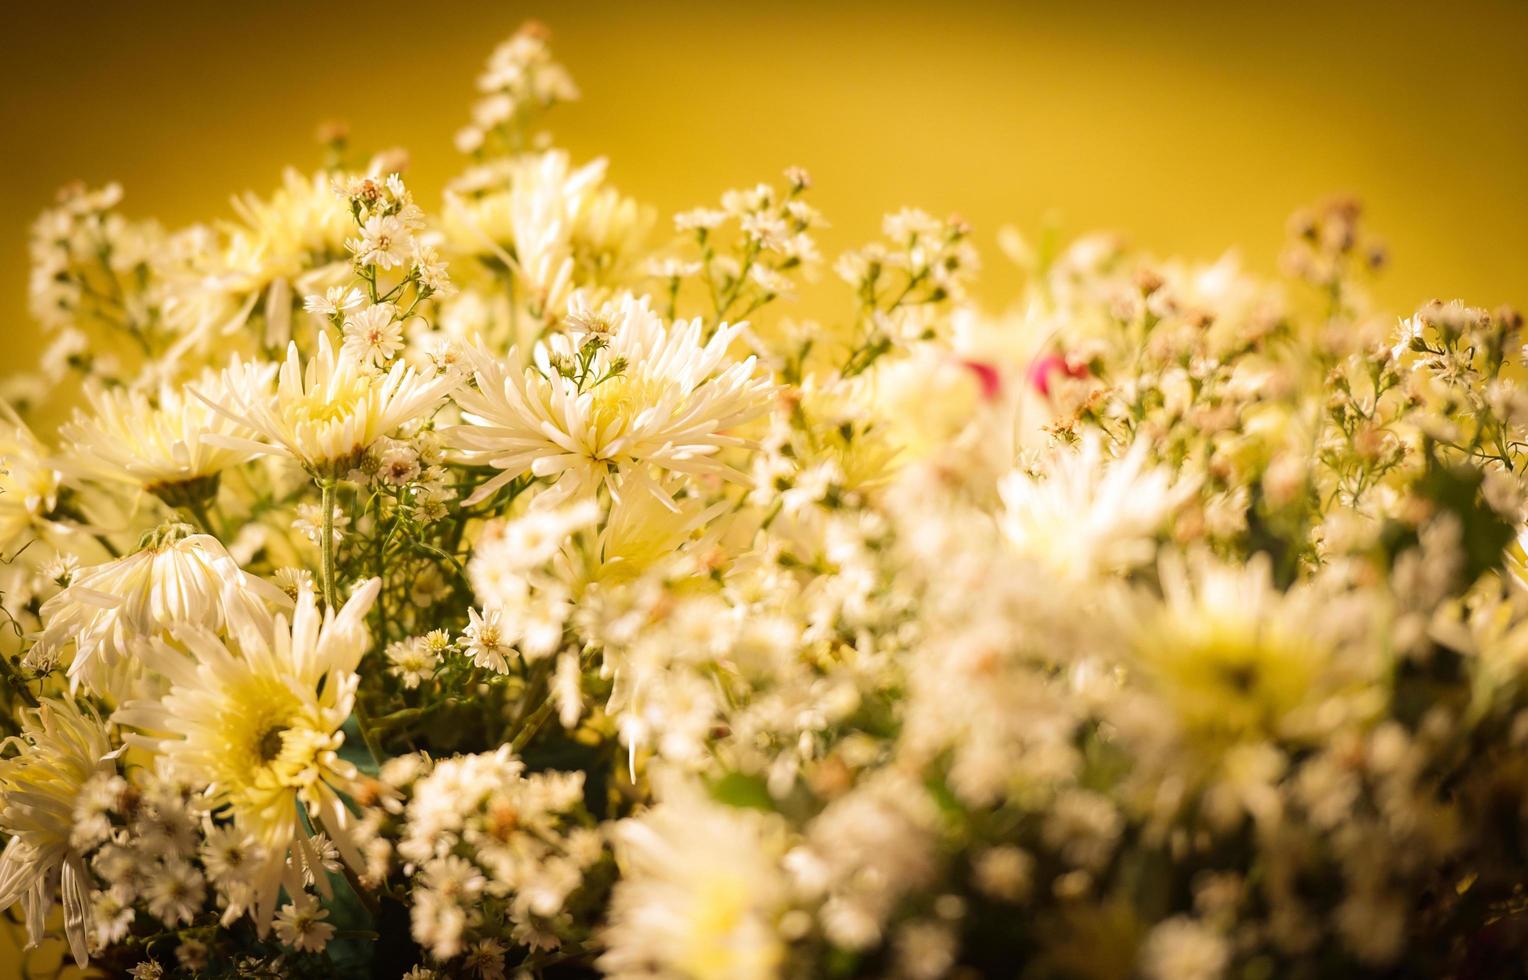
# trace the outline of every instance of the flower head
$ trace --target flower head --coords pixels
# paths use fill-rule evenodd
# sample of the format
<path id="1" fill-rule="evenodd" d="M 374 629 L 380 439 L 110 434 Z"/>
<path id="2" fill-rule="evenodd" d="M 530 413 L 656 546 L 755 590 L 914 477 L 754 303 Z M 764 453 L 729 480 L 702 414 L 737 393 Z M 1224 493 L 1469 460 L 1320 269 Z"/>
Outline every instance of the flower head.
<path id="1" fill-rule="evenodd" d="M 162 534 L 158 541 L 130 555 L 77 571 L 68 587 L 42 605 L 40 616 L 45 625 L 33 649 L 55 653 L 73 644 L 75 653 L 68 669 L 71 682 L 113 699 L 134 693 L 144 674 L 136 653 L 143 640 L 167 637 L 174 628 L 193 624 L 219 632 L 240 616 L 263 615 L 268 608 L 290 608 L 290 599 L 276 586 L 243 572 L 218 539 L 202 534 L 183 535 L 184 524 Z"/>
<path id="2" fill-rule="evenodd" d="M 273 392 L 266 369 L 257 363 L 236 364 L 224 373 L 226 394 L 220 399 L 198 392 L 218 413 L 253 430 L 255 440 L 220 437 L 218 443 L 256 453 L 291 456 L 314 474 L 341 476 L 371 444 L 406 423 L 429 415 L 456 383 L 455 377 L 422 372 L 397 360 L 385 374 L 372 373 L 363 363 L 344 351 L 336 352 L 327 333 L 319 333 L 316 353 L 304 363 L 295 343 L 289 346 L 287 359 L 281 364 Z"/>
<path id="3" fill-rule="evenodd" d="M 478 351 L 474 361 L 475 389 L 462 388 L 456 396 L 468 424 L 451 428 L 444 437 L 468 460 L 489 464 L 503 472 L 474 493 L 467 503 L 483 499 L 524 472 L 556 480 L 551 490 L 537 498 L 543 506 L 591 493 L 603 483 L 614 492 L 648 492 L 669 501 L 650 470 L 742 480 L 744 476 L 718 457 L 724 449 L 747 445 L 731 431 L 764 413 L 772 391 L 768 380 L 755 374 L 753 357 L 734 361 L 727 352 L 743 327 L 724 325 L 705 341 L 701 320 L 665 326 L 644 300 L 627 297 L 586 319 L 607 328 L 557 336 L 536 347 L 534 365 L 518 372 Z"/>
<path id="4" fill-rule="evenodd" d="M 357 769 L 337 755 L 345 737 L 340 730 L 353 708 L 359 679 L 355 671 L 369 641 L 363 619 L 379 593 L 380 580 L 372 579 L 356 591 L 340 611 L 320 613 L 311 590 L 300 593 L 292 618 L 239 617 L 229 630 L 234 639 L 226 642 L 202 626 L 176 627 L 173 638 L 192 652 L 188 658 L 164 640 L 154 641 L 144 660 L 169 681 L 169 692 L 160 699 L 127 701 L 114 717 L 119 723 L 139 729 L 127 739 L 161 756 L 167 770 L 190 785 L 205 786 L 204 801 L 213 814 L 227 817 L 259 846 L 260 863 L 249 871 L 253 894 L 251 910 L 261 935 L 269 928 L 280 888 L 295 896 L 303 890 L 299 869 L 314 850 L 302 815 L 323 828 L 352 868 L 364 869 L 365 862 L 352 831 L 355 820 L 340 794 L 353 796 L 361 789 Z M 320 875 L 315 884 L 327 892 L 327 880 Z"/>
<path id="5" fill-rule="evenodd" d="M 250 450 L 217 444 L 207 438 L 209 434 L 247 438 L 251 431 L 221 414 L 186 389 L 166 383 L 151 397 L 141 390 L 86 388 L 93 414 L 76 411 L 73 420 L 59 429 L 68 453 L 61 464 L 79 473 L 147 489 L 172 500 L 179 489 L 214 476 L 250 458 Z M 220 377 L 209 371 L 191 385 L 213 402 L 222 402 L 229 396 Z M 274 365 L 257 366 L 258 383 L 267 384 L 274 371 Z"/>
<path id="6" fill-rule="evenodd" d="M 18 755 L 0 761 L 0 830 L 11 837 L 0 857 L 0 909 L 24 900 L 29 944 L 41 942 L 53 894 L 63 894 L 65 935 L 78 965 L 86 964 L 91 897 L 90 876 L 81 854 L 70 844 L 76 801 L 93 776 L 114 770 L 112 743 L 101 720 L 67 701 L 49 699 L 24 715 Z"/>

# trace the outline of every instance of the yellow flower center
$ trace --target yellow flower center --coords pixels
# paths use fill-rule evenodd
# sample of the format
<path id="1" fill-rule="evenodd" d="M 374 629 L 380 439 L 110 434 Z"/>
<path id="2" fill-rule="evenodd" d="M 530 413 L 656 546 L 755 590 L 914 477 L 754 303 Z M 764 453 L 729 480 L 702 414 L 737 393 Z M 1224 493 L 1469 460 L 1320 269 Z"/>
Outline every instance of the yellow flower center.
<path id="1" fill-rule="evenodd" d="M 346 382 L 326 390 L 321 389 L 305 395 L 288 404 L 286 411 L 289 421 L 295 425 L 307 423 L 323 425 L 337 422 L 363 413 L 371 393 L 371 379 L 367 375 L 358 374 Z"/>

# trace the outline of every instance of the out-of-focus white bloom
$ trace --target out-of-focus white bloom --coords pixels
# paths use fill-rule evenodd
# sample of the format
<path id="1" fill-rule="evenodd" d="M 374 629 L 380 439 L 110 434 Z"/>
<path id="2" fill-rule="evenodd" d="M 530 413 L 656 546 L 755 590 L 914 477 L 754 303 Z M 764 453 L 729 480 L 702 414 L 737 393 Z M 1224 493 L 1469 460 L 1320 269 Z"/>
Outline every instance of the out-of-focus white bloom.
<path id="1" fill-rule="evenodd" d="M 152 400 L 142 390 L 90 387 L 85 390 L 94 412 L 88 416 L 77 409 L 72 422 L 59 428 L 67 452 L 59 464 L 82 474 L 115 481 L 163 494 L 174 502 L 179 486 L 216 475 L 249 459 L 251 451 L 218 444 L 207 438 L 210 433 L 247 439 L 251 430 L 218 413 L 182 386 L 163 384 Z M 228 394 L 219 375 L 209 371 L 189 385 L 215 403 L 225 402 Z M 276 369 L 273 365 L 258 366 L 255 383 L 266 385 Z"/>
<path id="2" fill-rule="evenodd" d="M 1004 505 L 1002 528 L 1019 552 L 1072 581 L 1085 581 L 1096 574 L 1125 572 L 1153 558 L 1154 538 L 1173 509 L 1184 500 L 1192 488 L 1175 479 L 1169 469 L 1149 464 L 1149 447 L 1144 441 L 1135 443 L 1121 458 L 1108 459 L 1099 438 L 1086 438 L 1080 450 L 1059 449 L 1043 463 L 1041 476 L 1012 472 L 998 486 Z"/>
<path id="3" fill-rule="evenodd" d="M 508 158 L 471 171 L 447 191 L 441 219 L 447 241 L 457 250 L 499 263 L 512 272 L 535 317 L 553 318 L 564 309 L 575 287 L 617 284 L 639 253 L 639 245 L 653 222 L 652 211 L 604 184 L 606 162 L 602 159 L 574 168 L 566 151 L 554 150 Z"/>
<path id="4" fill-rule="evenodd" d="M 257 363 L 237 363 L 223 374 L 226 392 L 218 402 L 209 394 L 198 392 L 220 414 L 251 429 L 256 438 L 207 437 L 217 443 L 255 453 L 287 455 L 297 460 L 313 474 L 339 476 L 372 444 L 405 423 L 427 417 L 458 381 L 450 375 L 431 375 L 397 360 L 386 374 L 374 374 L 352 357 L 335 351 L 327 332 L 319 332 L 316 353 L 304 364 L 295 344 L 290 345 L 272 392 L 267 368 Z"/>
<path id="5" fill-rule="evenodd" d="M 474 355 L 475 388 L 463 388 L 455 394 L 467 424 L 448 429 L 444 439 L 467 460 L 491 465 L 503 472 L 479 488 L 467 502 L 482 500 L 524 472 L 555 480 L 553 487 L 536 498 L 542 507 L 592 492 L 603 483 L 614 494 L 648 492 L 667 502 L 670 498 L 648 471 L 653 467 L 697 477 L 745 478 L 718 456 L 726 449 L 747 445 L 730 431 L 762 414 L 768 406 L 771 384 L 754 373 L 754 357 L 733 361 L 727 351 L 742 327 L 722 326 L 705 342 L 701 320 L 666 327 L 643 301 L 626 296 L 599 314 L 609 334 L 560 335 L 536 347 L 534 366 L 518 371 L 480 352 Z"/>
<path id="6" fill-rule="evenodd" d="M 42 522 L 57 504 L 61 476 L 45 449 L 19 417 L 6 405 L 0 402 L 0 550 L 8 550 L 31 527 Z"/>
<path id="7" fill-rule="evenodd" d="M 143 640 L 166 637 L 178 626 L 196 625 L 214 631 L 224 630 L 236 619 L 267 614 L 267 609 L 289 608 L 292 602 L 277 586 L 243 572 L 217 539 L 203 534 L 180 536 L 173 530 L 145 549 L 77 572 L 70 585 L 43 605 L 40 614 L 44 627 L 34 647 L 55 656 L 72 644 L 75 651 L 68 670 L 72 685 L 82 685 L 103 696 L 118 700 L 135 692 L 144 674 L 136 653 Z"/>
<path id="8" fill-rule="evenodd" d="M 1308 581 L 1283 592 L 1274 586 L 1268 555 L 1258 554 L 1238 568 L 1198 555 L 1188 562 L 1169 552 L 1159 564 L 1163 602 L 1146 599 L 1130 629 L 1138 665 L 1174 711 L 1187 736 L 1206 748 L 1277 735 L 1293 738 L 1308 737 L 1317 731 L 1317 707 L 1376 668 L 1357 643 L 1337 657 L 1342 636 L 1372 636 L 1377 622 L 1364 602 L 1345 601 L 1340 593 L 1324 592 Z M 1340 703 L 1333 700 L 1324 707 L 1329 712 Z"/>
<path id="9" fill-rule="evenodd" d="M 71 839 L 76 800 L 93 777 L 114 770 L 112 745 L 102 721 L 65 700 L 44 700 L 38 708 L 24 713 L 18 755 L 0 760 L 0 830 L 10 837 L 0 858 L 0 908 L 9 908 L 20 900 L 24 905 L 29 946 L 42 941 L 55 893 L 63 896 L 65 934 L 72 954 L 82 968 L 87 962 L 91 900 L 91 875 Z"/>
<path id="10" fill-rule="evenodd" d="M 1227 940 L 1202 923 L 1186 917 L 1176 917 L 1158 924 L 1147 938 L 1141 957 L 1143 971 L 1150 980 L 1220 980 L 1229 964 L 1231 951 Z"/>
<path id="11" fill-rule="evenodd" d="M 140 730 L 127 740 L 161 756 L 169 771 L 190 785 L 207 787 L 203 794 L 208 809 L 226 815 L 261 848 L 261 862 L 250 873 L 253 919 L 262 937 L 270 927 L 279 889 L 296 896 L 303 890 L 299 868 L 314 855 L 300 812 L 325 830 L 349 866 L 362 871 L 367 865 L 351 830 L 356 819 L 340 794 L 353 797 L 359 790 L 357 769 L 337 755 L 345 735 L 339 730 L 352 711 L 359 679 L 355 672 L 368 641 L 364 619 L 381 588 L 375 578 L 356 590 L 340 611 L 320 613 L 311 591 L 300 594 L 292 618 L 235 616 L 228 630 L 236 639 L 228 644 L 202 626 L 179 626 L 171 633 L 192 652 L 190 657 L 157 638 L 143 657 L 148 667 L 167 678 L 169 690 L 161 699 L 128 701 L 113 716 L 117 722 Z M 328 880 L 320 875 L 314 883 L 327 895 Z"/>
<path id="12" fill-rule="evenodd" d="M 406 829 L 397 849 L 417 878 L 411 915 L 414 938 L 440 960 L 456 956 L 467 946 L 472 928 L 483 919 L 479 910 L 484 895 L 499 899 L 521 942 L 554 949 L 558 940 L 544 932 L 582 882 L 585 871 L 606 854 L 600 835 L 578 825 L 583 803 L 583 773 L 528 773 L 505 745 L 494 752 L 444 759 L 415 784 L 406 813 Z M 418 773 L 398 773 L 396 764 L 383 773 L 397 785 Z M 528 943 L 538 933 L 547 938 Z"/>
<path id="13" fill-rule="evenodd" d="M 608 950 L 598 959 L 601 970 L 615 978 L 689 977 L 698 980 L 764 980 L 778 976 L 786 952 L 776 924 L 788 904 L 788 885 L 780 864 L 781 840 L 774 822 L 761 812 L 727 807 L 707 800 L 695 788 L 675 786 L 658 805 L 639 817 L 620 823 L 615 830 L 615 852 L 623 873 L 611 899 L 609 923 L 602 937 Z"/>

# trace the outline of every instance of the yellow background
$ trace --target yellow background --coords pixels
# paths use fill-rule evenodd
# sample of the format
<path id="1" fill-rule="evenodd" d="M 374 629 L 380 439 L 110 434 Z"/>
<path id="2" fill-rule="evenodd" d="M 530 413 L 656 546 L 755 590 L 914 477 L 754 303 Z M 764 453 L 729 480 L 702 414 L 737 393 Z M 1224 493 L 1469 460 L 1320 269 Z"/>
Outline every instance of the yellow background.
<path id="1" fill-rule="evenodd" d="M 1051 215 L 1069 232 L 1116 228 L 1152 251 L 1211 258 L 1235 244 L 1254 267 L 1271 269 L 1289 211 L 1335 191 L 1360 194 L 1394 261 L 1379 293 L 1397 311 L 1434 297 L 1528 304 L 1528 76 L 1522 63 L 1528 8 L 1524 0 L 1458 0 L 1446 3 L 1161 3 L 1088 1 L 1047 4 L 934 3 L 554 4 L 411 2 L 102 3 L 9 4 L 0 74 L 0 334 L 7 342 L 2 371 L 28 365 L 41 343 L 26 315 L 26 227 L 61 182 L 123 182 L 128 213 L 176 224 L 226 215 L 233 191 L 269 191 L 288 162 L 310 169 L 321 159 L 311 134 L 322 119 L 346 118 L 360 147 L 406 146 L 413 152 L 412 184 L 427 207 L 460 163 L 450 136 L 466 119 L 474 75 L 492 46 L 529 15 L 552 27 L 555 51 L 584 89 L 584 102 L 555 112 L 551 129 L 579 160 L 608 154 L 615 185 L 672 213 L 800 163 L 815 176 L 814 199 L 834 225 L 822 235 L 827 255 L 875 235 L 879 214 L 906 203 L 963 215 L 975 225 L 989 267 L 982 296 L 995 303 L 1007 294 L 993 235 L 1005 222 L 1033 232 Z"/>

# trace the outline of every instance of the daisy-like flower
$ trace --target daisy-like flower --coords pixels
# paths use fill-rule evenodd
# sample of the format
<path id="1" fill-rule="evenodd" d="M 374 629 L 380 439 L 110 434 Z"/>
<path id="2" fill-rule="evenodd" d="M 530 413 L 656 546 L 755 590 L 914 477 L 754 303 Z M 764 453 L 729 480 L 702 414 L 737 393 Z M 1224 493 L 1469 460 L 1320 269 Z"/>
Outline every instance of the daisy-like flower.
<path id="1" fill-rule="evenodd" d="M 295 903 L 290 903 L 282 907 L 275 921 L 276 932 L 282 942 L 296 950 L 316 953 L 324 950 L 335 931 L 334 926 L 324 921 L 328 915 L 328 911 L 310 898 L 305 898 Z"/>
<path id="2" fill-rule="evenodd" d="M 291 527 L 308 540 L 320 545 L 323 532 L 323 512 L 317 504 L 303 503 L 296 506 L 296 516 Z M 332 540 L 337 543 L 343 539 L 345 529 L 350 523 L 349 517 L 342 514 L 335 514 L 332 520 Z"/>
<path id="3" fill-rule="evenodd" d="M 379 303 L 356 312 L 344 321 L 344 340 L 340 352 L 374 368 L 380 368 L 393 358 L 403 347 L 402 324 L 396 320 L 396 307 L 391 303 Z"/>
<path id="4" fill-rule="evenodd" d="M 700 319 L 667 327 L 646 302 L 627 295 L 595 313 L 579 316 L 578 324 L 592 328 L 554 337 L 536 347 L 533 365 L 519 372 L 479 351 L 473 355 L 476 388 L 463 388 L 455 395 L 468 424 L 447 429 L 444 439 L 468 461 L 486 463 L 502 471 L 468 498 L 468 505 L 487 498 L 511 480 L 527 472 L 556 482 L 536 500 L 543 507 L 592 493 L 603 483 L 616 495 L 628 490 L 647 492 L 673 505 L 649 469 L 655 467 L 696 477 L 719 477 L 743 482 L 747 477 L 717 457 L 724 449 L 748 445 L 731 431 L 766 412 L 771 394 L 770 382 L 755 373 L 753 356 L 738 362 L 727 351 L 744 327 L 723 325 L 706 341 Z"/>
<path id="5" fill-rule="evenodd" d="M 365 860 L 353 830 L 356 820 L 340 795 L 354 796 L 362 790 L 358 771 L 337 754 L 346 736 L 339 730 L 353 710 L 359 680 L 356 669 L 369 641 L 364 620 L 379 591 L 380 581 L 374 578 L 359 588 L 337 614 L 330 610 L 321 615 L 311 590 L 300 594 L 290 624 L 285 617 L 240 616 L 230 625 L 231 645 L 203 626 L 176 627 L 173 638 L 191 651 L 191 658 L 159 639 L 143 655 L 148 665 L 168 679 L 169 692 L 158 700 L 131 700 L 116 711 L 115 720 L 138 730 L 128 740 L 159 755 L 167 770 L 190 785 L 205 786 L 204 801 L 213 815 L 226 816 L 259 847 L 259 864 L 249 869 L 253 918 L 262 937 L 270 929 L 279 890 L 295 895 L 302 892 L 302 867 L 320 863 L 304 819 L 323 829 L 352 869 L 365 869 Z M 327 895 L 328 879 L 319 876 L 314 884 Z"/>
<path id="6" fill-rule="evenodd" d="M 67 451 L 63 465 L 81 474 L 149 490 L 176 507 L 194 496 L 204 497 L 217 486 L 209 481 L 224 470 L 250 459 L 250 450 L 218 445 L 206 438 L 211 433 L 247 439 L 250 430 L 220 414 L 183 388 L 165 383 L 152 398 L 141 390 L 88 388 L 86 392 L 93 412 L 88 415 L 76 409 L 73 420 L 59 429 Z M 208 371 L 191 386 L 216 402 L 228 398 L 218 374 Z M 259 382 L 267 385 L 275 366 L 260 366 Z"/>
<path id="7" fill-rule="evenodd" d="M 117 700 L 136 692 L 144 673 L 134 651 L 142 640 L 165 636 L 176 625 L 194 624 L 213 631 L 224 630 L 235 617 L 266 615 L 266 608 L 290 608 L 291 600 L 278 587 L 242 571 L 218 539 L 202 534 L 183 535 L 186 525 L 171 528 L 144 549 L 124 557 L 77 571 L 68 587 L 42 605 L 40 615 L 44 627 L 33 648 L 53 657 L 72 644 L 75 652 L 68 669 L 71 682 Z"/>
<path id="8" fill-rule="evenodd" d="M 493 608 L 480 615 L 476 609 L 469 608 L 469 624 L 463 633 L 462 640 L 475 665 L 503 674 L 508 672 L 508 656 L 514 651 L 504 640 L 501 624 L 501 613 Z"/>
<path id="9" fill-rule="evenodd" d="M 362 224 L 360 237 L 346 243 L 361 265 L 375 265 L 383 269 L 391 269 L 410 263 L 414 249 L 414 239 L 413 228 L 398 215 L 372 215 Z"/>
<path id="10" fill-rule="evenodd" d="M 421 636 L 391 643 L 385 652 L 389 665 L 389 672 L 400 678 L 405 688 L 411 690 L 417 688 L 419 684 L 433 676 L 439 657 Z"/>
<path id="11" fill-rule="evenodd" d="M 1362 647 L 1346 651 L 1340 642 L 1345 631 L 1372 632 L 1372 610 L 1339 594 L 1326 594 L 1307 581 L 1282 593 L 1274 584 L 1267 554 L 1259 554 L 1238 568 L 1199 555 L 1189 562 L 1171 553 L 1162 558 L 1159 566 L 1163 603 L 1148 602 L 1131 626 L 1137 664 L 1173 710 L 1189 740 L 1212 756 L 1232 744 L 1275 736 L 1296 738 L 1317 728 L 1317 706 L 1334 707 L 1334 698 L 1373 667 L 1361 656 Z"/>
<path id="12" fill-rule="evenodd" d="M 361 306 L 365 300 L 364 296 L 358 288 L 354 287 L 337 286 L 329 288 L 323 296 L 309 294 L 304 301 L 304 311 L 331 318 Z"/>
<path id="13" fill-rule="evenodd" d="M 24 903 L 29 946 L 41 942 L 55 893 L 63 895 L 65 936 L 79 966 L 87 964 L 92 900 L 90 874 L 82 857 L 70 843 L 76 802 L 93 777 L 115 770 L 114 753 L 107 731 L 99 718 L 66 701 L 49 699 L 24 714 L 18 754 L 0 761 L 0 830 L 11 837 L 0 857 L 0 908 L 8 908 L 19 901 Z"/>
<path id="14" fill-rule="evenodd" d="M 620 822 L 615 829 L 615 851 L 623 873 L 611 899 L 609 923 L 603 937 L 607 950 L 597 963 L 605 975 L 616 978 L 683 976 L 703 980 L 761 980 L 779 975 L 785 950 L 775 923 L 787 900 L 787 884 L 778 862 L 778 831 L 758 812 L 717 805 L 687 786 L 684 793 L 672 793 L 640 817 Z"/>
<path id="15" fill-rule="evenodd" d="M 1004 504 L 1001 526 L 1017 550 L 1071 581 L 1083 581 L 1098 573 L 1119 573 L 1150 560 L 1155 552 L 1154 538 L 1168 515 L 1193 490 L 1164 467 L 1152 467 L 1148 460 L 1149 445 L 1139 441 L 1119 459 L 1108 458 L 1098 437 L 1088 437 L 1078 452 L 1063 448 L 1047 461 L 1041 476 L 1012 472 L 1000 482 L 999 491 Z"/>
<path id="16" fill-rule="evenodd" d="M 344 352 L 336 352 L 327 333 L 319 333 L 316 353 L 304 364 L 296 344 L 291 344 L 272 391 L 265 368 L 257 364 L 236 364 L 224 373 L 227 394 L 220 401 L 198 392 L 220 414 L 253 430 L 255 440 L 219 436 L 220 444 L 261 454 L 287 455 L 299 461 L 312 475 L 326 477 L 342 476 L 368 447 L 406 422 L 428 416 L 457 383 L 455 376 L 424 373 L 397 360 L 385 374 L 375 373 Z"/>

